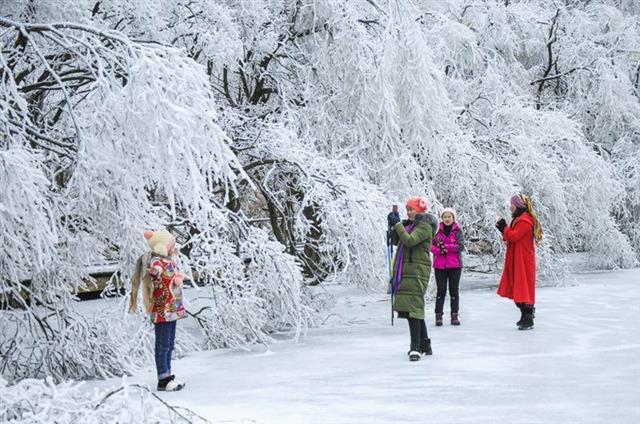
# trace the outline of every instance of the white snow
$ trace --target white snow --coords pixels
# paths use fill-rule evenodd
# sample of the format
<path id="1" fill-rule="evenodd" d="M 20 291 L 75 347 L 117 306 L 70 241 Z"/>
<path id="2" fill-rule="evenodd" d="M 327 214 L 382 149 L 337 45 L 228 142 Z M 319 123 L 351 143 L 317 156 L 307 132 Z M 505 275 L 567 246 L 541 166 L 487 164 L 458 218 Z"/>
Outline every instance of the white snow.
<path id="1" fill-rule="evenodd" d="M 435 355 L 414 363 L 407 361 L 408 327 L 405 320 L 397 320 L 394 327 L 390 326 L 389 303 L 385 295 L 365 295 L 356 289 L 337 285 L 328 287 L 341 298 L 322 328 L 310 330 L 303 342 L 279 341 L 269 347 L 257 346 L 251 351 L 225 350 L 201 352 L 174 362 L 174 372 L 188 384 L 182 392 L 160 394 L 170 404 L 186 407 L 216 422 L 299 423 L 529 423 L 640 423 L 640 305 L 640 269 L 575 275 L 578 283 L 572 286 L 538 288 L 535 330 L 520 332 L 514 326 L 519 313 L 510 301 L 498 297 L 493 289 L 466 290 L 461 293 L 461 327 L 434 327 L 431 303 L 427 305 L 427 324 Z M 148 372 L 129 378 L 128 382 L 155 385 L 155 375 L 151 363 Z M 93 382 L 89 386 L 105 387 L 122 383 L 117 378 L 109 381 Z M 463 285 L 474 286 L 474 281 L 463 281 Z"/>

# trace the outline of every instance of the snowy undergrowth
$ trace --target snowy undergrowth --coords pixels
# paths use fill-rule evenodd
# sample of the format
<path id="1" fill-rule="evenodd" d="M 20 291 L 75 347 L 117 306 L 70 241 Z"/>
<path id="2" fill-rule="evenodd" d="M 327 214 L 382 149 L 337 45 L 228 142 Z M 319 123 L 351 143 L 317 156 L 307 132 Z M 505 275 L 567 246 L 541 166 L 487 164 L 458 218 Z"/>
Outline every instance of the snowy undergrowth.
<path id="1" fill-rule="evenodd" d="M 51 377 L 43 380 L 25 379 L 12 386 L 0 376 L 0 421 L 18 424 L 35 424 L 46 423 L 71 424 L 75 423 L 92 424 L 123 423 L 210 423 L 206 419 L 185 408 L 171 406 L 151 391 L 149 387 L 137 384 L 128 384 L 123 379 L 123 385 L 117 389 L 105 391 L 96 390 L 86 391 L 84 383 L 68 381 L 56 384 Z"/>
<path id="2" fill-rule="evenodd" d="M 100 378 L 133 374 L 143 366 L 153 362 L 153 328 L 146 316 L 138 315 L 126 316 L 123 302 L 108 304 L 101 303 L 98 309 L 89 313 L 77 310 L 50 312 L 49 317 L 39 308 L 35 308 L 29 312 L 21 311 L 3 311 L 0 329 L 0 350 L 3 360 L 2 375 L 12 383 L 28 377 L 42 378 L 48 375 L 62 382 L 67 376 L 76 380 Z M 181 357 L 199 349 L 201 345 L 198 340 L 181 328 L 178 329 L 175 357 Z"/>

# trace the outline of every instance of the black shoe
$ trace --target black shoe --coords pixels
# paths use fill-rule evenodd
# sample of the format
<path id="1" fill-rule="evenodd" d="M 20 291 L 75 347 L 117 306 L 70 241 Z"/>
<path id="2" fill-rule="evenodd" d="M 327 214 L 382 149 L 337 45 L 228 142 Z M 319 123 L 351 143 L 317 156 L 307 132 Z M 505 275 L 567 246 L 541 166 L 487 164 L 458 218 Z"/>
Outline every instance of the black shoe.
<path id="1" fill-rule="evenodd" d="M 157 391 L 178 391 L 184 388 L 185 383 L 180 381 L 176 381 L 174 375 L 159 380 L 158 381 Z"/>
<path id="2" fill-rule="evenodd" d="M 517 327 L 521 325 L 524 318 L 524 314 L 525 314 L 523 307 L 524 305 L 521 303 L 516 303 L 516 305 L 520 311 L 521 313 L 520 318 L 516 323 Z"/>
<path id="3" fill-rule="evenodd" d="M 525 317 L 521 323 L 522 324 L 518 325 L 518 330 L 530 330 L 534 328 L 534 323 L 532 319 L 528 319 Z"/>
<path id="4" fill-rule="evenodd" d="M 174 378 L 173 376 L 169 376 L 158 380 L 157 390 L 159 391 L 163 391 L 165 390 L 168 383 Z"/>
<path id="5" fill-rule="evenodd" d="M 519 326 L 523 323 L 523 321 L 525 314 L 527 308 L 525 304 L 519 303 L 520 304 L 516 304 L 520 310 L 521 312 L 521 316 L 519 320 L 517 321 L 516 325 Z M 535 319 L 535 307 L 531 306 L 530 308 L 529 306 L 530 312 L 531 310 L 532 319 Z"/>
<path id="6" fill-rule="evenodd" d="M 528 330 L 534 328 L 534 308 L 525 306 L 522 308 L 524 312 L 523 317 L 519 322 L 518 327 L 519 330 Z"/>
<path id="7" fill-rule="evenodd" d="M 432 355 L 433 353 L 432 351 L 430 339 L 427 338 L 422 341 L 420 350 L 422 354 L 427 355 Z"/>

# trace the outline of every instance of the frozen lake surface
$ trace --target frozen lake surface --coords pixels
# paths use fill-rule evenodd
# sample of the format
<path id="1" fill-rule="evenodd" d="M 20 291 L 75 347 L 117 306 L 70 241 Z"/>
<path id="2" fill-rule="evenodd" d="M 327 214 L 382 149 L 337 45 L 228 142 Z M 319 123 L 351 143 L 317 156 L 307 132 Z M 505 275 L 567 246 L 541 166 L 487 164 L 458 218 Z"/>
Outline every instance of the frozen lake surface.
<path id="1" fill-rule="evenodd" d="M 251 352 L 227 349 L 198 353 L 174 362 L 174 372 L 188 384 L 182 392 L 160 394 L 168 403 L 188 408 L 215 422 L 238 423 L 504 423 L 617 423 L 640 424 L 640 269 L 576 275 L 577 286 L 539 288 L 535 327 L 533 331 L 518 331 L 514 325 L 520 314 L 510 301 L 498 297 L 492 289 L 468 290 L 461 293 L 461 327 L 445 326 L 437 328 L 433 325 L 432 303 L 427 304 L 427 324 L 435 355 L 413 363 L 407 359 L 409 339 L 406 320 L 398 320 L 391 328 L 388 297 L 384 295 L 366 295 L 351 287 L 331 286 L 339 301 L 324 326 L 309 331 L 306 338 L 298 343 L 288 340 L 275 342 L 266 353 L 264 346 L 257 346 Z M 128 378 L 129 382 L 155 385 L 154 369 L 151 363 L 147 372 Z M 122 382 L 118 379 L 87 384 L 101 388 Z"/>

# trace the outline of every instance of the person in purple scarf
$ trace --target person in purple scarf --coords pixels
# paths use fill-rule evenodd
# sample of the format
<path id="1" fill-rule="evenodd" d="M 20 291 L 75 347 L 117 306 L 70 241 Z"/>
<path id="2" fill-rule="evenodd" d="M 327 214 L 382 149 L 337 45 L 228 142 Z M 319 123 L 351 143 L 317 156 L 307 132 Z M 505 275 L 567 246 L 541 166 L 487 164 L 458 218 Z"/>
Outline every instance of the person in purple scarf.
<path id="1" fill-rule="evenodd" d="M 422 355 L 432 355 L 432 349 L 425 322 L 424 299 L 431 272 L 431 259 L 430 250 L 433 236 L 437 227 L 437 218 L 427 213 L 428 207 L 426 199 L 422 197 L 412 197 L 407 202 L 406 206 L 408 219 L 398 223 L 393 227 L 400 240 L 393 269 L 392 286 L 393 309 L 397 312 L 399 318 L 404 318 L 408 320 L 410 333 L 410 341 L 409 360 L 414 361 L 420 360 Z"/>

